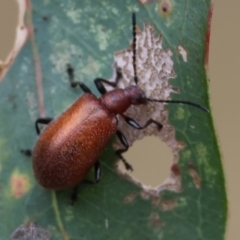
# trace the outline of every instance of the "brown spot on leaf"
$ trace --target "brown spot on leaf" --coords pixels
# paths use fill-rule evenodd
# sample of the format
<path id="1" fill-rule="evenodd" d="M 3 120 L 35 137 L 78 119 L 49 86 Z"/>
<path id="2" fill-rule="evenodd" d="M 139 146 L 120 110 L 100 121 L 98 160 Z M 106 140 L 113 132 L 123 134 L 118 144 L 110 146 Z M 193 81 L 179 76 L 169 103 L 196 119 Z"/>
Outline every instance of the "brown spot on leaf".
<path id="1" fill-rule="evenodd" d="M 28 192 L 30 185 L 29 181 L 28 176 L 24 174 L 20 174 L 19 172 L 15 171 L 11 177 L 10 183 L 11 185 L 11 191 L 12 195 L 16 198 L 19 198 Z"/>
<path id="2" fill-rule="evenodd" d="M 195 165 L 191 162 L 188 163 L 189 169 L 189 173 L 193 180 L 194 184 L 197 189 L 200 189 L 201 185 L 202 178 L 201 180 L 201 178 L 197 172 L 195 166 Z"/>
<path id="3" fill-rule="evenodd" d="M 181 141 L 178 141 L 178 148 L 181 149 L 185 147 L 186 145 L 186 143 Z"/>
<path id="4" fill-rule="evenodd" d="M 210 39 L 211 25 L 212 16 L 213 12 L 213 9 L 214 5 L 212 0 L 211 5 L 211 6 L 209 10 L 208 17 L 208 23 L 206 35 L 206 43 L 205 52 L 206 50 L 205 55 L 205 65 L 207 70 L 208 70 L 209 54 Z"/>
<path id="5" fill-rule="evenodd" d="M 172 87 L 173 91 L 177 93 L 180 93 L 180 90 L 176 87 Z"/>
<path id="6" fill-rule="evenodd" d="M 149 218 L 150 224 L 150 225 L 155 226 L 153 227 L 159 228 L 163 226 L 163 221 L 162 221 L 157 213 L 153 212 L 153 214 L 152 212 Z"/>
<path id="7" fill-rule="evenodd" d="M 180 175 L 180 173 L 181 173 L 179 168 L 177 164 L 175 163 L 174 163 L 171 168 L 171 171 L 176 175 Z"/>
<path id="8" fill-rule="evenodd" d="M 144 200 L 148 200 L 150 198 L 151 194 L 148 192 L 144 190 L 143 189 L 140 193 L 140 195 Z"/>
<path id="9" fill-rule="evenodd" d="M 158 6 L 158 8 L 159 14 L 165 17 L 167 17 L 172 13 L 173 5 L 171 1 L 169 0 L 160 0 Z"/>
<path id="10" fill-rule="evenodd" d="M 164 4 L 162 6 L 162 10 L 163 12 L 167 12 L 169 7 L 168 3 L 164 2 Z"/>
<path id="11" fill-rule="evenodd" d="M 173 200 L 168 200 L 170 201 L 165 201 L 161 202 L 160 207 L 161 210 L 163 211 L 167 211 L 172 210 L 175 206 L 176 208 L 177 202 Z"/>
<path id="12" fill-rule="evenodd" d="M 152 205 L 154 206 L 158 206 L 159 205 L 161 200 L 160 196 L 152 196 Z"/>
<path id="13" fill-rule="evenodd" d="M 135 198 L 138 194 L 137 192 L 134 192 L 128 195 L 124 198 L 124 203 L 129 204 L 127 203 L 132 203 L 133 202 Z"/>

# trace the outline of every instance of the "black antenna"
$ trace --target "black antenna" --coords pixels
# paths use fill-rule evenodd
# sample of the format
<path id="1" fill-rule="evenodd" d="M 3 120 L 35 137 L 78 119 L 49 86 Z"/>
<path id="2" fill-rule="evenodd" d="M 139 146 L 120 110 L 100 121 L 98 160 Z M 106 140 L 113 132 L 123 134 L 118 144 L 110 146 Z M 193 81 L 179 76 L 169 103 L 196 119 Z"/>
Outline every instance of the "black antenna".
<path id="1" fill-rule="evenodd" d="M 133 62 L 134 76 L 134 80 L 137 86 L 138 84 L 138 80 L 136 66 L 136 15 L 134 11 L 132 14 L 132 26 L 133 42 Z"/>
<path id="2" fill-rule="evenodd" d="M 202 110 L 203 111 L 208 112 L 210 111 L 206 108 L 200 105 L 189 101 L 173 100 L 159 100 L 155 99 L 147 98 L 148 101 L 155 102 L 170 103 L 180 104 L 184 104 L 193 106 Z"/>

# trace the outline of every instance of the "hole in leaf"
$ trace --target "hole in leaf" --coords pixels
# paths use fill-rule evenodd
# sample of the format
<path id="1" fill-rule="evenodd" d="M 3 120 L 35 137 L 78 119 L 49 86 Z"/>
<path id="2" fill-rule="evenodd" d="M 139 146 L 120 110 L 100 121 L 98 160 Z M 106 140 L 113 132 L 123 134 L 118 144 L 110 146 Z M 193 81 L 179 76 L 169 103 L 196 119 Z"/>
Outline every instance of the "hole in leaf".
<path id="1" fill-rule="evenodd" d="M 135 142 L 124 155 L 125 159 L 133 166 L 134 172 L 128 171 L 128 173 L 136 179 L 140 181 L 145 185 L 154 187 L 158 186 L 164 182 L 169 176 L 173 158 L 171 150 L 166 144 L 156 137 L 151 136 L 150 138 L 149 136 Z M 127 171 L 121 161 L 119 164 L 119 168 L 124 172 Z"/>

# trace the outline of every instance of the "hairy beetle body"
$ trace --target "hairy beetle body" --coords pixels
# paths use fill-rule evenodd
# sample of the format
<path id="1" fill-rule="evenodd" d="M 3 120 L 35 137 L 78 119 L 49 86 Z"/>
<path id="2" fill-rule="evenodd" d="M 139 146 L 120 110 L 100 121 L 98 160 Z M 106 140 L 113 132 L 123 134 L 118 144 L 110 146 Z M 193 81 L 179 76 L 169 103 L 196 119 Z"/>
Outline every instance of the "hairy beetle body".
<path id="1" fill-rule="evenodd" d="M 104 147 L 105 147 L 111 136 L 116 131 L 117 125 L 117 120 L 114 113 L 113 115 L 94 95 L 86 93 L 82 96 L 57 118 L 50 123 L 42 132 L 33 150 L 33 167 L 36 179 L 43 187 L 58 190 L 73 187 L 79 183 L 87 174 L 93 166 Z"/>

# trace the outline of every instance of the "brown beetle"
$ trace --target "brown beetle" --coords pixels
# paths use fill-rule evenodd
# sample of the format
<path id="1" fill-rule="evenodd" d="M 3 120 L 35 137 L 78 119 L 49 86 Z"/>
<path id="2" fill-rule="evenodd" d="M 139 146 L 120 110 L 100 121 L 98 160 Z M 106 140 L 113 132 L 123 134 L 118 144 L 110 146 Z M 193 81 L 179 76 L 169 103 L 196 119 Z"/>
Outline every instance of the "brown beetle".
<path id="1" fill-rule="evenodd" d="M 162 100 L 147 98 L 142 90 L 137 85 L 138 81 L 136 71 L 136 22 L 135 13 L 132 14 L 133 28 L 133 63 L 135 86 L 132 85 L 124 89 L 115 89 L 107 92 L 103 83 L 116 87 L 118 82 L 121 77 L 121 69 L 117 70 L 117 77 L 115 83 L 102 79 L 98 78 L 94 81 L 97 88 L 102 95 L 99 99 L 93 95 L 87 86 L 80 82 L 74 81 L 74 70 L 69 64 L 67 70 L 72 87 L 80 86 L 85 93 L 80 97 L 64 112 L 60 116 L 53 120 L 50 118 L 38 118 L 35 125 L 38 135 L 40 132 L 38 124 L 49 124 L 40 135 L 37 141 L 32 154 L 33 162 L 33 168 L 35 176 L 40 185 L 46 188 L 56 190 L 65 189 L 77 186 L 79 182 L 83 181 L 93 166 L 95 167 L 95 182 L 99 182 L 101 172 L 100 165 L 98 158 L 112 135 L 115 131 L 124 148 L 116 151 L 116 153 L 123 162 L 127 169 L 132 169 L 131 165 L 123 158 L 122 153 L 128 150 L 129 145 L 123 134 L 117 129 L 118 125 L 118 121 L 116 115 L 120 114 L 128 124 L 137 129 L 141 129 L 145 128 L 150 124 L 155 124 L 160 131 L 162 127 L 162 124 L 150 118 L 144 126 L 140 126 L 135 120 L 124 115 L 124 112 L 132 105 L 137 105 L 146 104 L 150 101 L 168 103 L 179 103 L 191 105 L 206 111 L 207 109 L 197 104 L 186 101 Z"/>

